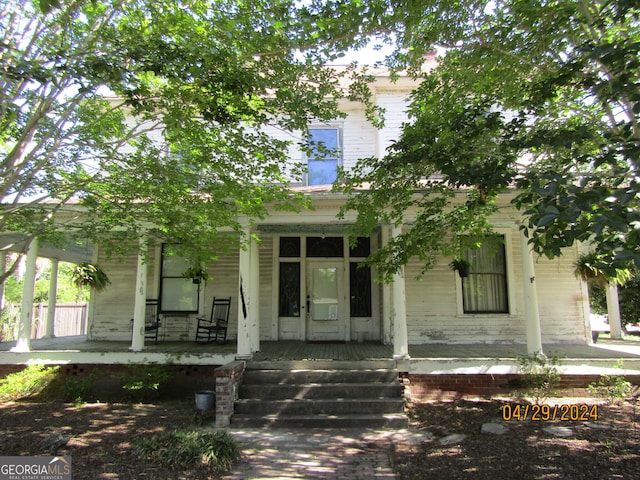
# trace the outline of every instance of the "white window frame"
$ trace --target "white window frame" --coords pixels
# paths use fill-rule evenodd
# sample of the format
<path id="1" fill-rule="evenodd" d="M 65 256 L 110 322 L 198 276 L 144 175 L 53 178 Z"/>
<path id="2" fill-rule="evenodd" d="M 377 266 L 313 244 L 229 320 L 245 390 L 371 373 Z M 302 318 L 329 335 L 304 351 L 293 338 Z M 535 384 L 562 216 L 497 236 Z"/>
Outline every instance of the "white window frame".
<path id="1" fill-rule="evenodd" d="M 337 168 L 343 166 L 344 149 L 343 144 L 343 125 L 331 124 L 324 125 L 313 125 L 309 127 L 309 131 L 316 130 L 331 130 L 336 131 L 337 150 L 336 161 L 336 174 L 337 172 Z M 307 166 L 307 171 L 305 172 L 303 181 L 305 186 L 311 186 L 309 182 L 309 163 L 310 159 L 308 154 L 304 154 L 304 160 Z M 329 159 L 333 159 L 333 157 L 326 157 Z"/>

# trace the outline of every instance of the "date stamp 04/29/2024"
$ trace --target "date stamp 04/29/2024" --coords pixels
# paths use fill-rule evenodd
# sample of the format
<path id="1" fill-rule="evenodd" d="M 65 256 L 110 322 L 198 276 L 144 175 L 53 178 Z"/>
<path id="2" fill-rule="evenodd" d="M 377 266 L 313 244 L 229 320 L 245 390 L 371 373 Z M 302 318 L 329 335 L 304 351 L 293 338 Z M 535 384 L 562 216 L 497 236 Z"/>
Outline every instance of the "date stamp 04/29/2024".
<path id="1" fill-rule="evenodd" d="M 502 420 L 507 421 L 594 421 L 598 420 L 598 405 L 578 404 L 564 404 L 556 405 L 540 404 L 524 405 L 516 404 L 514 405 L 506 404 L 501 407 Z"/>

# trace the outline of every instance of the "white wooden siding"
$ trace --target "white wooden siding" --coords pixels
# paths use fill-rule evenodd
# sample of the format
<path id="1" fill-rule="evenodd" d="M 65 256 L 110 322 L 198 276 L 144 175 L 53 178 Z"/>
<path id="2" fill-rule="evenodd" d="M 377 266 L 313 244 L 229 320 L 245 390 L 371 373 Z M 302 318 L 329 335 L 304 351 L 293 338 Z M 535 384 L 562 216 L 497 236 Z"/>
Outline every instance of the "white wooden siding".
<path id="1" fill-rule="evenodd" d="M 131 320 L 134 312 L 134 299 L 137 262 L 137 257 L 133 255 L 107 260 L 103 253 L 99 250 L 97 263 L 101 266 L 112 282 L 101 292 L 92 294 L 91 301 L 94 305 L 90 311 L 88 337 L 94 340 L 101 340 L 130 341 L 132 332 Z M 150 262 L 148 269 L 148 285 L 153 285 L 152 280 L 155 273 L 154 263 Z"/>
<path id="2" fill-rule="evenodd" d="M 388 146 L 399 137 L 402 124 L 407 121 L 406 109 L 408 96 L 407 91 L 383 91 L 376 94 L 376 101 L 379 106 L 385 109 L 385 126 L 379 130 L 366 119 L 364 105 L 354 103 L 342 104 L 341 106 L 346 114 L 346 118 L 326 123 L 311 124 L 313 126 L 324 126 L 338 128 L 342 131 L 342 160 L 344 169 L 352 169 L 356 164 L 358 159 L 367 157 L 384 155 Z M 302 141 L 301 133 L 292 133 L 273 128 L 268 128 L 264 131 L 276 139 L 292 141 L 288 152 L 292 162 L 302 162 L 306 161 L 303 153 L 299 146 Z M 289 178 L 293 178 L 290 174 Z"/>
<path id="3" fill-rule="evenodd" d="M 409 343 L 526 343 L 526 332 L 522 270 L 522 255 L 517 224 L 520 214 L 509 206 L 507 197 L 500 211 L 492 219 L 494 225 L 508 231 L 511 239 L 507 253 L 510 293 L 510 314 L 463 314 L 459 307 L 459 280 L 447 265 L 451 259 L 442 258 L 436 267 L 417 280 L 421 267 L 416 261 L 409 262 L 405 270 L 406 300 Z M 584 310 L 584 288 L 573 275 L 572 263 L 578 254 L 576 249 L 566 249 L 564 256 L 557 260 L 537 259 L 535 266 L 543 342 L 584 343 L 590 336 Z M 403 89 L 389 85 L 374 92 L 376 104 L 386 110 L 384 127 L 378 131 L 366 120 L 363 106 L 355 103 L 342 103 L 348 117 L 327 125 L 342 128 L 343 166 L 351 169 L 359 158 L 384 155 L 388 147 L 400 136 L 402 124 L 407 121 L 406 111 L 409 88 Z M 97 261 L 106 271 L 113 284 L 92 298 L 89 337 L 98 340 L 130 340 L 133 313 L 136 265 L 136 255 L 108 261 L 101 253 Z M 278 320 L 277 315 L 277 261 L 274 257 L 274 237 L 264 234 L 259 249 L 260 310 L 260 340 L 274 340 L 279 334 L 281 338 L 304 338 L 302 319 Z M 211 278 L 201 290 L 199 315 L 209 316 L 213 297 L 232 297 L 230 317 L 229 338 L 236 338 L 238 323 L 238 277 L 239 253 L 236 248 L 232 253 L 222 256 L 207 267 Z M 335 195 L 318 195 L 315 209 L 297 214 L 290 212 L 276 212 L 265 221 L 275 224 L 335 224 L 340 201 Z M 378 317 L 371 324 L 376 333 L 370 337 L 391 341 L 389 287 L 373 285 L 376 294 L 372 300 L 379 309 Z M 198 315 L 194 314 L 187 319 L 167 317 L 163 326 L 166 340 L 189 339 L 195 336 L 195 326 Z M 159 298 L 159 252 L 157 248 L 150 256 L 147 298 Z M 302 137 L 273 128 L 266 132 L 277 138 L 294 141 L 288 152 L 293 163 L 303 161 L 303 155 L 298 145 Z M 359 334 L 359 320 L 355 320 L 352 336 Z M 346 221 L 352 221 L 352 213 L 348 213 Z M 304 280 L 304 261 L 301 274 Z"/>
<path id="4" fill-rule="evenodd" d="M 417 261 L 410 262 L 405 269 L 408 335 L 410 344 L 441 343 L 526 343 L 526 331 L 519 233 L 515 225 L 511 231 L 512 240 L 507 254 L 512 266 L 509 280 L 514 292 L 510 314 L 460 314 L 457 305 L 457 274 L 448 268 L 449 259 L 441 258 L 435 268 L 427 272 L 421 280 L 417 280 L 421 266 Z M 553 260 L 538 258 L 535 265 L 543 343 L 584 343 L 589 336 L 588 328 L 583 311 L 583 288 L 573 274 L 573 263 L 577 255 L 577 248 L 565 250 L 563 257 Z M 89 338 L 100 340 L 131 340 L 131 319 L 133 315 L 136 257 L 132 255 L 125 258 L 108 261 L 100 255 L 99 261 L 113 282 L 108 288 L 93 297 L 94 306 L 90 320 Z M 209 316 L 213 297 L 232 297 L 229 332 L 229 338 L 236 338 L 238 321 L 238 250 L 223 256 L 208 266 L 210 278 L 200 295 L 200 315 Z M 273 237 L 265 236 L 260 246 L 260 340 L 273 340 L 273 321 L 273 270 Z M 165 340 L 189 340 L 194 335 L 197 315 L 193 314 L 189 318 L 168 316 L 164 319 L 163 331 Z M 148 298 L 157 298 L 158 293 L 155 287 L 159 273 L 153 258 L 149 265 Z M 380 303 L 380 316 L 384 310 Z"/>
<path id="5" fill-rule="evenodd" d="M 210 277 L 204 290 L 204 295 L 201 294 L 200 300 L 201 312 L 204 307 L 204 316 L 209 317 L 211 313 L 212 302 L 214 297 L 231 298 L 231 307 L 229 317 L 229 324 L 227 333 L 229 338 L 236 338 L 238 329 L 238 317 L 239 273 L 239 249 L 235 247 L 232 252 L 228 254 L 219 256 L 218 260 L 209 264 L 207 268 Z M 193 336 L 195 336 L 195 325 L 193 330 Z"/>
<path id="6" fill-rule="evenodd" d="M 447 267 L 449 259 L 441 258 L 436 267 L 425 274 L 422 280 L 416 279 L 420 272 L 420 263 L 410 261 L 405 270 L 407 305 L 407 324 L 410 344 L 443 343 L 526 343 L 526 330 L 521 256 L 518 230 L 513 228 L 513 239 L 509 253 L 513 264 L 512 275 L 509 279 L 514 290 L 514 302 L 511 314 L 458 314 L 456 293 L 458 275 Z M 538 259 L 535 265 L 543 343 L 584 343 L 587 336 L 582 307 L 584 299 L 579 281 L 574 277 L 572 264 L 576 257 L 576 249 L 567 249 L 562 258 L 551 261 L 544 258 Z"/>
<path id="7" fill-rule="evenodd" d="M 347 111 L 348 117 L 343 121 L 342 132 L 343 151 L 342 154 L 344 168 L 348 169 L 352 169 L 355 165 L 358 159 L 377 155 L 375 138 L 376 140 L 378 133 L 376 128 L 368 122 L 365 116 L 364 110 L 359 109 Z"/>
<path id="8" fill-rule="evenodd" d="M 384 92 L 377 92 L 376 104 L 380 107 L 385 109 L 385 120 L 384 127 L 378 132 L 377 151 L 377 155 L 380 157 L 384 156 L 389 146 L 400 137 L 402 124 L 407 121 L 408 118 L 406 113 L 408 93 L 407 91 L 392 91 Z"/>

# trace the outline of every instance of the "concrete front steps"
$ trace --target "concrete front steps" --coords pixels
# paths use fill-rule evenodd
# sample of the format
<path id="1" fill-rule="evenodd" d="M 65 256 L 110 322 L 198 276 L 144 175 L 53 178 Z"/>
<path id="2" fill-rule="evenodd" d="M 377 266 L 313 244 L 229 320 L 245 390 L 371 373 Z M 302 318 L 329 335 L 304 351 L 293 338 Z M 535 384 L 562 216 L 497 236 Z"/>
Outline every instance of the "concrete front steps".
<path id="1" fill-rule="evenodd" d="M 237 428 L 258 428 L 263 427 L 286 428 L 406 428 L 409 422 L 404 411 L 403 387 L 399 382 L 394 362 L 385 360 L 344 362 L 327 360 L 315 361 L 296 361 L 250 362 L 245 371 L 230 426 Z"/>

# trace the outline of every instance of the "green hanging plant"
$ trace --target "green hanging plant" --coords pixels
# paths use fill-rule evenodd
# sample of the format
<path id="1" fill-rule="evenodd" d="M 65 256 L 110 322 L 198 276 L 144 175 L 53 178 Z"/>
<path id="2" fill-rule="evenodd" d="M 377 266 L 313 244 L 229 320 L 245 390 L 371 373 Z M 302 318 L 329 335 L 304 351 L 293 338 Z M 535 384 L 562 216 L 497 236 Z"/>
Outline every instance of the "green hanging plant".
<path id="1" fill-rule="evenodd" d="M 458 273 L 461 278 L 468 277 L 470 273 L 470 264 L 467 260 L 463 259 L 455 259 L 449 263 L 449 267 L 453 270 L 458 272 Z"/>
<path id="2" fill-rule="evenodd" d="M 205 283 L 209 279 L 209 275 L 200 265 L 195 267 L 191 267 L 186 270 L 181 276 L 192 279 L 194 284 L 199 284 L 203 282 Z"/>
<path id="3" fill-rule="evenodd" d="M 630 278 L 631 274 L 630 270 L 626 269 L 618 269 L 608 268 L 601 256 L 594 252 L 580 255 L 574 263 L 574 273 L 577 278 L 580 278 L 586 282 L 590 282 L 605 286 L 610 283 L 614 284 L 623 285 Z"/>
<path id="4" fill-rule="evenodd" d="M 72 276 L 72 280 L 75 285 L 80 288 L 87 287 L 93 288 L 97 291 L 103 290 L 111 283 L 106 273 L 99 266 L 84 262 L 83 263 L 77 264 L 73 270 Z"/>

